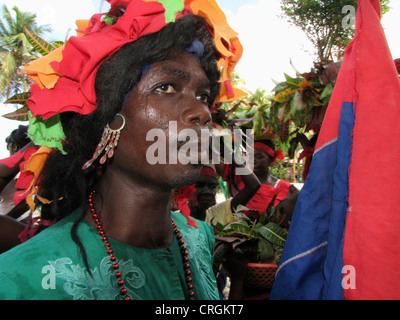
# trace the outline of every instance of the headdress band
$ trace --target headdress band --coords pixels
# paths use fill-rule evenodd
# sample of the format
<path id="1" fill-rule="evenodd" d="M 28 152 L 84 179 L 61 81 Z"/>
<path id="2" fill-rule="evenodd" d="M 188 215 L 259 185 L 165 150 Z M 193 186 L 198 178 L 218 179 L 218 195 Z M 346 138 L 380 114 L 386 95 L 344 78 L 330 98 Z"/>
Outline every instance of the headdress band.
<path id="1" fill-rule="evenodd" d="M 216 180 L 216 174 L 215 170 L 211 167 L 207 165 L 203 165 L 200 175 L 203 176 L 210 176 L 215 178 Z"/>
<path id="2" fill-rule="evenodd" d="M 258 149 L 264 152 L 269 156 L 274 159 L 275 164 L 277 161 L 276 159 L 282 160 L 285 158 L 281 149 L 279 149 L 276 151 L 275 151 L 271 148 L 263 143 L 259 142 L 255 142 L 253 147 L 256 149 Z"/>

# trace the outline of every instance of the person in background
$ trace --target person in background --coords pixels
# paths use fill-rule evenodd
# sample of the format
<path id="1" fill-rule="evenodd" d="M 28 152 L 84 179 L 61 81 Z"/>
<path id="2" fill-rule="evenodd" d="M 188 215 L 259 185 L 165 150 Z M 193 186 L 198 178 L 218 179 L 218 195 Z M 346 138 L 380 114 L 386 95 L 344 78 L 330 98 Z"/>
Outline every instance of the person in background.
<path id="1" fill-rule="evenodd" d="M 19 239 L 18 235 L 23 232 L 26 226 L 25 224 L 14 219 L 8 216 L 0 215 L 0 254 L 1 254 L 11 249 L 20 244 L 21 244 L 21 240 Z"/>
<path id="2" fill-rule="evenodd" d="M 21 243 L 19 236 L 24 230 L 30 214 L 29 206 L 21 195 L 26 191 L 28 183 L 24 177 L 19 179 L 26 163 L 32 154 L 36 152 L 37 148 L 28 136 L 28 126 L 20 125 L 17 129 L 13 130 L 10 135 L 6 138 L 7 147 L 11 156 L 0 160 L 0 254 L 12 248 Z"/>
<path id="3" fill-rule="evenodd" d="M 17 129 L 14 129 L 11 133 L 5 140 L 7 148 L 11 156 L 21 149 L 30 142 L 31 142 L 31 140 L 28 135 L 28 126 L 20 125 L 19 125 Z"/>
<path id="4" fill-rule="evenodd" d="M 195 184 L 195 190 L 189 202 L 189 207 L 191 211 L 191 216 L 197 219 L 205 221 L 211 226 L 215 226 L 218 224 L 224 226 L 229 223 L 236 220 L 234 213 L 240 205 L 245 206 L 256 193 L 261 185 L 256 176 L 247 168 L 245 169 L 244 165 L 241 165 L 242 169 L 248 170 L 241 175 L 244 187 L 236 195 L 216 204 L 216 193 L 218 185 L 216 170 L 214 166 L 204 165 L 199 178 Z M 231 169 L 235 170 L 238 165 L 233 165 Z"/>
<path id="5" fill-rule="evenodd" d="M 22 178 L 19 182 L 18 180 L 25 165 L 31 155 L 36 152 L 38 148 L 34 144 L 28 136 L 28 126 L 19 125 L 17 129 L 14 129 L 11 133 L 5 140 L 7 144 L 7 151 L 9 149 L 10 157 L 0 160 L 0 215 L 7 215 L 18 220 L 22 220 L 26 219 L 29 208 L 23 197 L 20 196 L 26 188 Z"/>
<path id="6" fill-rule="evenodd" d="M 252 219 L 258 219 L 266 210 L 273 200 L 276 207 L 277 214 L 273 217 L 275 222 L 283 227 L 289 226 L 291 216 L 297 199 L 298 191 L 295 187 L 288 182 L 277 178 L 271 175 L 269 169 L 272 164 L 278 159 L 283 159 L 283 155 L 281 150 L 275 151 L 274 143 L 270 140 L 257 140 L 254 144 L 254 167 L 253 172 L 259 181 L 260 185 L 255 195 L 249 200 L 245 206 L 247 209 L 241 211 Z M 227 271 L 231 280 L 229 296 L 229 300 L 239 300 L 244 298 L 244 292 L 246 273 L 246 268 L 249 261 L 248 256 L 231 251 L 227 256 L 224 262 L 224 267 Z M 240 179 L 229 179 L 232 185 L 237 183 L 239 192 L 244 189 L 244 181 Z M 225 177 L 229 178 L 230 174 L 225 174 Z"/>
<path id="7" fill-rule="evenodd" d="M 194 191 L 192 195 L 188 201 L 188 205 L 190 209 L 190 215 L 196 219 L 204 221 L 206 218 L 206 210 L 216 204 L 216 196 L 218 184 L 215 168 L 211 166 L 204 165 L 202 169 L 199 177 L 194 185 Z"/>
<path id="8" fill-rule="evenodd" d="M 247 203 L 246 207 L 250 209 L 250 215 L 256 217 L 263 214 L 273 199 L 274 199 L 274 206 L 287 197 L 292 194 L 298 193 L 299 191 L 295 186 L 284 180 L 276 178 L 270 174 L 270 166 L 279 159 L 283 160 L 283 154 L 281 150 L 275 151 L 274 143 L 270 140 L 257 140 L 254 144 L 254 172 L 261 184 L 261 186 L 254 197 Z M 239 181 L 239 189 L 243 188 L 243 182 Z"/>
<path id="9" fill-rule="evenodd" d="M 234 213 L 239 205 L 246 205 L 249 200 L 253 197 L 261 185 L 256 176 L 252 173 L 250 169 L 243 171 L 242 179 L 245 187 L 233 197 L 216 204 L 216 194 L 218 185 L 216 170 L 214 166 L 204 165 L 199 178 L 195 184 L 195 190 L 192 196 L 189 200 L 189 207 L 191 211 L 191 216 L 197 219 L 206 221 L 210 225 L 217 228 L 225 225 L 236 220 Z M 224 269 L 220 269 L 217 279 L 218 288 L 221 299 L 224 299 L 224 292 L 227 282 L 227 277 Z M 237 274 L 232 274 L 231 284 L 234 292 L 237 291 L 236 286 L 237 281 L 235 277 Z M 239 166 L 234 165 L 229 167 L 234 170 Z M 245 165 L 240 165 L 243 170 Z M 236 270 L 234 266 L 231 270 Z"/>

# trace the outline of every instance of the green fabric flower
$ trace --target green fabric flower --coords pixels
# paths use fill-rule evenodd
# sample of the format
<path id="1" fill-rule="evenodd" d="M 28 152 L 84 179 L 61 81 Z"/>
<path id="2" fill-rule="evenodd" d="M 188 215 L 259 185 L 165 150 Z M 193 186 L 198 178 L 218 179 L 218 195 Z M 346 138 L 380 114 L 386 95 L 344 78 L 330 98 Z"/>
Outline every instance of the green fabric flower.
<path id="1" fill-rule="evenodd" d="M 184 9 L 184 0 L 176 1 L 178 0 L 156 0 L 164 6 L 165 10 L 165 19 L 167 24 L 171 22 L 175 22 L 177 13 L 183 11 Z"/>
<path id="2" fill-rule="evenodd" d="M 60 115 L 58 114 L 51 117 L 45 120 L 39 117 L 32 117 L 32 113 L 30 111 L 28 112 L 29 118 L 29 124 L 28 135 L 35 144 L 41 146 L 46 146 L 52 148 L 57 148 L 65 155 L 66 153 L 63 148 L 62 142 L 66 137 L 63 131 L 62 125 L 60 119 Z"/>

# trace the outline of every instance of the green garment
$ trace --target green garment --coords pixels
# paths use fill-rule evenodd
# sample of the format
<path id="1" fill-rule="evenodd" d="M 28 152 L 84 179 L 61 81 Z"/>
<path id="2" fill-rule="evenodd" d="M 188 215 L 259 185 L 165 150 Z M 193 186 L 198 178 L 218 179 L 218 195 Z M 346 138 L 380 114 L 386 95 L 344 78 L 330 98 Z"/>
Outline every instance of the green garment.
<path id="1" fill-rule="evenodd" d="M 70 235 L 71 227 L 78 214 L 77 210 L 69 216 L 43 231 L 28 241 L 0 255 L 0 299 L 35 300 L 96 299 L 101 300 L 120 299 L 119 289 L 112 265 L 102 240 L 96 229 L 84 220 L 78 227 L 78 234 L 87 252 L 88 261 L 93 277 L 87 271 L 78 247 Z M 181 251 L 175 236 L 170 248 L 162 249 L 145 249 L 133 247 L 109 238 L 110 243 L 116 257 L 129 295 L 131 299 L 156 300 L 184 300 L 188 295 L 187 284 L 185 279 Z M 188 226 L 185 218 L 180 212 L 172 212 L 171 215 L 180 230 L 187 248 L 195 295 L 195 299 L 207 300 L 218 299 L 218 291 L 212 268 L 214 237 L 211 228 L 204 222 L 198 221 L 199 228 Z"/>

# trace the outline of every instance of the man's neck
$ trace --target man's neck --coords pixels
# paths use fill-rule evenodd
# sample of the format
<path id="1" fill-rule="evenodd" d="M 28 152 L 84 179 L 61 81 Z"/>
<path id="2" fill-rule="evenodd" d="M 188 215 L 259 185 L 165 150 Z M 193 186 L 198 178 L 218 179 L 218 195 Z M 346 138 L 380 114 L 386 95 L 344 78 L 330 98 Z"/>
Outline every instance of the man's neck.
<path id="1" fill-rule="evenodd" d="M 126 179 L 106 179 L 102 179 L 94 198 L 94 203 L 96 211 L 98 211 L 101 221 L 106 232 L 109 237 L 132 246 L 147 248 L 151 249 L 168 247 L 171 243 L 173 238 L 173 230 L 170 216 L 171 206 L 171 191 L 167 189 L 163 190 L 149 185 L 142 184 L 138 184 L 134 181 L 127 182 Z M 88 221 L 92 223 L 91 219 L 88 215 Z M 113 181 L 119 181 L 114 184 Z"/>

